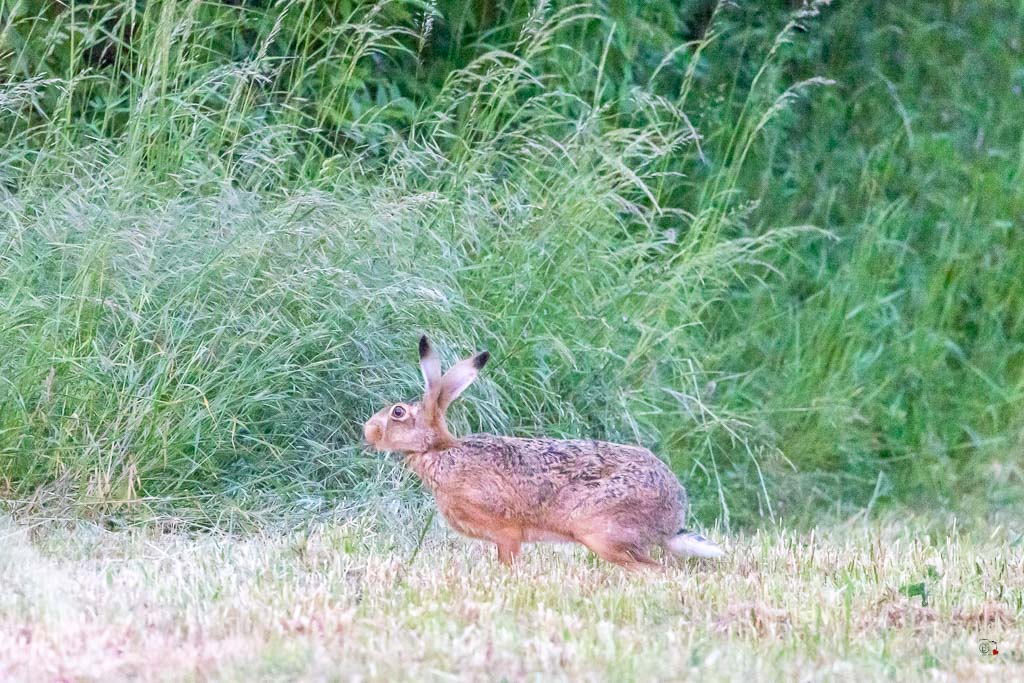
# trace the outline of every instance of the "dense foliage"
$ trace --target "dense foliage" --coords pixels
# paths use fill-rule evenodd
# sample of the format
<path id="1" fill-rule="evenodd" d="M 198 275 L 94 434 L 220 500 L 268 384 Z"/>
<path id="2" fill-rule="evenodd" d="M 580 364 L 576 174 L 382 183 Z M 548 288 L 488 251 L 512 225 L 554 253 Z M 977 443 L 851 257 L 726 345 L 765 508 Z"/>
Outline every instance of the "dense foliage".
<path id="1" fill-rule="evenodd" d="M 3 1 L 0 10 L 0 494 L 14 500 L 74 502 L 80 510 L 158 510 L 216 522 L 234 511 L 323 506 L 365 498 L 398 480 L 394 463 L 359 446 L 360 423 L 383 403 L 417 394 L 415 339 L 427 330 L 448 360 L 485 346 L 496 359 L 453 416 L 458 430 L 583 435 L 646 444 L 671 462 L 693 491 L 697 516 L 706 523 L 869 511 L 890 503 L 958 508 L 1020 502 L 1024 380 L 1024 5 L 993 2 L 821 3 L 561 2 L 155 2 L 32 3 Z"/>

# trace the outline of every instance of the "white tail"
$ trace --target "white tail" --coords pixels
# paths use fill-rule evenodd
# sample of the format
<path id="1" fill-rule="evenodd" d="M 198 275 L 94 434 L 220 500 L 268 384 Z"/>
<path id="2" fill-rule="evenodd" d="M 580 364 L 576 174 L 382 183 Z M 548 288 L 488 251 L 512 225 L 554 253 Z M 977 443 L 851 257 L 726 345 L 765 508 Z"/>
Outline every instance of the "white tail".
<path id="1" fill-rule="evenodd" d="M 698 533 L 683 530 L 668 540 L 667 545 L 672 552 L 678 555 L 686 555 L 707 558 L 721 558 L 725 553 L 721 548 Z"/>

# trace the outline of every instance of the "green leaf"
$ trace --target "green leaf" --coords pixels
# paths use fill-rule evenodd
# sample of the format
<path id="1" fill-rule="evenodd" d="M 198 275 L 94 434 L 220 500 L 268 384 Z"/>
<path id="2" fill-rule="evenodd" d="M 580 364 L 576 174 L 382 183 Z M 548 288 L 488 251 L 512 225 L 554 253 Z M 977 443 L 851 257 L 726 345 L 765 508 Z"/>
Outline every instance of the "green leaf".
<path id="1" fill-rule="evenodd" d="M 911 598 L 918 596 L 920 596 L 922 606 L 927 606 L 927 591 L 925 582 L 919 582 L 921 583 L 907 584 L 900 588 L 900 592 L 904 595 Z"/>

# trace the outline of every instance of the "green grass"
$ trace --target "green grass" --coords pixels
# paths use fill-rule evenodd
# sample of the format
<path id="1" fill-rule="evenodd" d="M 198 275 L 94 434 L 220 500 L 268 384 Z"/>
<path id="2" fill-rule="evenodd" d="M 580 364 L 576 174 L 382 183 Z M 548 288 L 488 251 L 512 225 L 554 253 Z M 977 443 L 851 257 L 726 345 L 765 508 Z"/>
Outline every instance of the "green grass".
<path id="1" fill-rule="evenodd" d="M 799 12 L 667 3 L 554 6 L 385 3 L 355 7 L 295 2 L 243 8 L 217 2 L 79 4 L 64 10 L 5 1 L 0 6 L 0 469 L 0 493 L 17 509 L 53 507 L 87 515 L 181 517 L 201 526 L 247 526 L 373 497 L 401 481 L 390 461 L 365 453 L 357 443 L 361 422 L 384 403 L 417 395 L 415 339 L 428 330 L 447 359 L 486 346 L 495 359 L 453 418 L 456 431 L 584 436 L 648 445 L 670 462 L 692 491 L 698 520 L 733 528 L 780 518 L 805 522 L 902 506 L 984 513 L 1021 503 L 1024 376 L 1024 148 L 1020 61 L 1024 9 L 1007 4 L 917 3 L 879 8 L 817 5 Z"/>
<path id="2" fill-rule="evenodd" d="M 184 534 L 140 529 L 114 532 L 80 521 L 3 523 L 0 564 L 6 586 L 0 601 L 0 675 L 6 680 L 667 680 L 1017 680 L 1024 672 L 1022 545 L 1020 537 L 1000 527 L 985 533 L 966 532 L 955 522 L 858 525 L 804 534 L 774 528 L 725 538 L 730 555 L 719 563 L 686 562 L 660 573 L 630 574 L 586 556 L 580 547 L 529 546 L 514 571 L 497 564 L 492 549 L 434 526 L 414 562 L 409 562 L 424 509 L 399 503 L 282 534 Z M 979 640 L 997 640 L 1000 655 L 981 656 Z"/>
<path id="3" fill-rule="evenodd" d="M 1010 680 L 1024 676 L 1021 521 L 1024 496 L 1024 12 L 1021 2 L 788 3 L 643 2 L 223 2 L 207 0 L 40 3 L 0 0 L 0 508 L 0 679 L 465 680 Z M 416 340 L 427 331 L 446 361 L 486 347 L 494 360 L 450 415 L 453 431 L 602 438 L 652 447 L 681 477 L 691 494 L 695 524 L 712 528 L 731 553 L 721 564 L 686 563 L 661 575 L 626 575 L 572 548 L 532 547 L 514 573 L 495 564 L 490 549 L 425 523 L 434 507 L 396 460 L 361 448 L 360 424 L 384 404 L 419 395 Z M 1001 641 L 999 658 L 980 657 L 981 637 Z"/>

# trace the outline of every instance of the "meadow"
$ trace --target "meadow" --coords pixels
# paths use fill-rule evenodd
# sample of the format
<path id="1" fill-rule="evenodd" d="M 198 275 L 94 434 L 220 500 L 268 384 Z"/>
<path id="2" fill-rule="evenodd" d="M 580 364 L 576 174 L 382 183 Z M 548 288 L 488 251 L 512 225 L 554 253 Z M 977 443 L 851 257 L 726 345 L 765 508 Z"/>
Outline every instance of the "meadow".
<path id="1" fill-rule="evenodd" d="M 0 507 L 5 525 L 0 560 L 12 588 L 0 602 L 0 672 L 12 677 L 391 678 L 404 652 L 409 676 L 491 678 L 806 678 L 1001 677 L 1012 663 L 979 660 L 975 640 L 1020 632 L 1024 460 L 1024 6 L 1017 2 L 514 2 L 114 1 L 51 3 L 0 0 Z M 629 577 L 569 549 L 539 549 L 512 575 L 432 519 L 430 499 L 396 459 L 361 446 L 361 423 L 382 406 L 419 395 L 416 339 L 428 332 L 446 362 L 486 347 L 493 360 L 449 416 L 453 431 L 597 438 L 647 446 L 666 460 L 689 488 L 694 526 L 711 530 L 732 552 L 722 565 L 691 563 L 660 576 Z"/>
<path id="2" fill-rule="evenodd" d="M 4 541 L 0 553 L 5 589 L 0 605 L 0 675 L 6 680 L 444 681 L 453 680 L 712 680 L 716 681 L 1019 680 L 1024 673 L 1024 639 L 1017 624 L 1024 581 L 1024 553 L 1002 530 L 974 539 L 953 527 L 900 523 L 842 527 L 808 534 L 767 528 L 729 537 L 727 558 L 719 562 L 689 561 L 660 573 L 633 574 L 599 563 L 578 549 L 533 545 L 513 571 L 497 564 L 490 549 L 435 527 L 420 548 L 400 529 L 419 525 L 423 511 L 401 504 L 289 533 L 194 536 L 146 530 L 113 532 L 82 523 L 0 528 Z M 981 654 L 982 639 L 994 640 L 998 654 Z"/>

